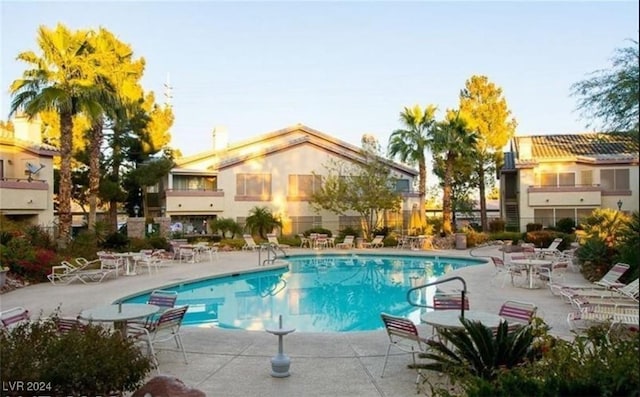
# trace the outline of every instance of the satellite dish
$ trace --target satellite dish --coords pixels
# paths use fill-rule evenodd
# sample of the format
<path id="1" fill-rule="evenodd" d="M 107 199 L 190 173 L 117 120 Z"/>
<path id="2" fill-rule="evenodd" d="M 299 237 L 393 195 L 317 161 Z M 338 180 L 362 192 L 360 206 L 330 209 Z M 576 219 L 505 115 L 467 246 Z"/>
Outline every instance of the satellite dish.
<path id="1" fill-rule="evenodd" d="M 26 166 L 27 168 L 27 172 L 32 175 L 35 174 L 36 174 L 42 169 L 46 166 L 42 164 L 41 164 L 38 166 L 32 164 L 28 162 L 27 162 Z"/>

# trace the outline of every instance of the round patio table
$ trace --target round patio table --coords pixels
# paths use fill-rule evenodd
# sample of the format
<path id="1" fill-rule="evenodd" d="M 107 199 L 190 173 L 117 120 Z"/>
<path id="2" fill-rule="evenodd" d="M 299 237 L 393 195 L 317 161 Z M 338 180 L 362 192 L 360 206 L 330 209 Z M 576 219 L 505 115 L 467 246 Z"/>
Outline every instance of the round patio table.
<path id="1" fill-rule="evenodd" d="M 440 310 L 427 312 L 421 316 L 421 320 L 425 323 L 430 325 L 437 329 L 460 329 L 464 328 L 460 320 L 461 311 L 457 309 L 455 310 Z M 492 329 L 496 329 L 504 319 L 498 315 L 493 313 L 475 310 L 464 310 L 464 318 L 468 320 L 479 322 Z"/>
<path id="2" fill-rule="evenodd" d="M 101 306 L 82 310 L 79 316 L 83 320 L 102 322 L 113 322 L 115 329 L 120 330 L 123 337 L 126 337 L 126 324 L 128 320 L 144 318 L 156 313 L 160 310 L 159 306 L 149 304 L 131 303 L 125 304 L 117 304 Z"/>
<path id="3" fill-rule="evenodd" d="M 536 288 L 534 284 L 534 279 L 533 275 L 535 274 L 534 269 L 536 267 L 545 266 L 549 266 L 552 264 L 552 260 L 535 259 L 513 259 L 510 263 L 521 266 L 525 266 L 527 270 L 528 280 L 528 288 L 531 289 Z"/>

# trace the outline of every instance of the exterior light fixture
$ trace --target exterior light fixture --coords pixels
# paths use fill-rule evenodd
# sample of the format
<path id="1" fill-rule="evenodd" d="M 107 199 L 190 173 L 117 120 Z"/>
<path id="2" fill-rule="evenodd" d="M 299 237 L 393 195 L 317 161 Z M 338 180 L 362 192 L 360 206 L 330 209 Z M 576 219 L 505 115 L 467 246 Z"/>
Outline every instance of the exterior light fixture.
<path id="1" fill-rule="evenodd" d="M 619 211 L 621 210 L 623 203 L 621 199 L 620 198 L 617 202 L 617 207 Z"/>
<path id="2" fill-rule="evenodd" d="M 135 216 L 135 217 L 139 217 L 138 216 L 140 210 L 140 206 L 136 204 L 136 206 L 135 204 L 133 208 Z"/>

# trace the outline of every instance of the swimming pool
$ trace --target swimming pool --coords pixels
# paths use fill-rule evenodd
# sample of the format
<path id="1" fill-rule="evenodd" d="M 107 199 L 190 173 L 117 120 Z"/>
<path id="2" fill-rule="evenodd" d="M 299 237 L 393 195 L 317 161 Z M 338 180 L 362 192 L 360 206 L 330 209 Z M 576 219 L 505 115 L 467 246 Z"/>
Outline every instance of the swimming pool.
<path id="1" fill-rule="evenodd" d="M 304 255 L 287 257 L 283 267 L 274 269 L 220 277 L 163 287 L 178 291 L 177 305 L 190 305 L 183 324 L 195 326 L 214 326 L 250 330 L 263 330 L 276 325 L 280 314 L 286 327 L 293 327 L 300 332 L 338 332 L 361 331 L 381 329 L 380 312 L 409 316 L 420 312 L 416 307 L 409 305 L 406 299 L 407 290 L 413 286 L 425 284 L 455 269 L 486 262 L 477 259 L 428 256 L 344 254 L 340 255 L 326 254 L 322 255 Z M 149 292 L 125 300 L 131 303 L 147 302 Z M 426 303 L 435 292 L 435 287 L 421 298 Z"/>

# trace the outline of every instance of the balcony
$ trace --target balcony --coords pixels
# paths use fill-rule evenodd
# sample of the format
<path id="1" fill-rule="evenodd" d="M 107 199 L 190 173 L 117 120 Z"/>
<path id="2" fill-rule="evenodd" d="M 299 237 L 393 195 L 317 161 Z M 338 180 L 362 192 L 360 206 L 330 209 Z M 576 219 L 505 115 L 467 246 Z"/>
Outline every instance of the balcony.
<path id="1" fill-rule="evenodd" d="M 224 211 L 224 191 L 220 190 L 215 190 L 191 189 L 189 190 L 169 189 L 165 191 L 166 207 L 166 211 L 172 213 L 182 212 L 185 213 L 207 213 Z"/>
<path id="2" fill-rule="evenodd" d="M 529 207 L 541 207 L 548 206 L 552 207 L 561 206 L 601 206 L 602 188 L 598 185 L 573 185 L 571 186 L 529 186 L 527 189 L 527 199 Z"/>
<path id="3" fill-rule="evenodd" d="M 51 205 L 52 199 L 49 195 L 49 184 L 43 180 L 8 178 L 0 179 L 0 209 L 4 211 L 32 213 L 32 212 L 46 210 Z"/>

